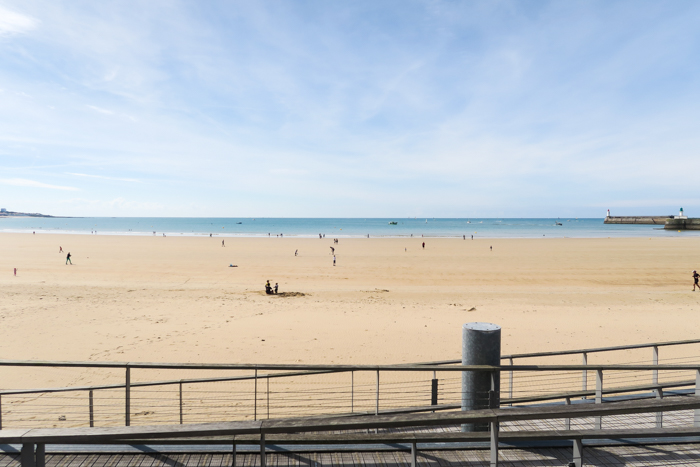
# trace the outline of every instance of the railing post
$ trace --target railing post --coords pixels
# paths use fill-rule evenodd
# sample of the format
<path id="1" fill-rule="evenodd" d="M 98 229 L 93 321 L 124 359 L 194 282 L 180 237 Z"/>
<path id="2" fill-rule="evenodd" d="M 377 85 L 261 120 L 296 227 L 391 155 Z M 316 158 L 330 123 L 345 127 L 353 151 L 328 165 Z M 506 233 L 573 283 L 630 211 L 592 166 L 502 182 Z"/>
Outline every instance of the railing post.
<path id="1" fill-rule="evenodd" d="M 232 443 L 232 458 L 231 467 L 236 467 L 236 462 L 237 448 L 235 439 L 235 435 L 234 435 Z"/>
<path id="2" fill-rule="evenodd" d="M 36 467 L 35 460 L 34 443 L 22 443 L 20 458 L 21 462 L 21 467 Z"/>
<path id="3" fill-rule="evenodd" d="M 260 467 L 266 467 L 266 457 L 265 438 L 265 434 L 261 432 L 260 439 Z"/>
<path id="4" fill-rule="evenodd" d="M 2 424 L 2 397 L 0 394 L 0 430 L 2 430 L 3 429 Z"/>
<path id="5" fill-rule="evenodd" d="M 354 413 L 354 371 L 351 371 L 351 413 Z"/>
<path id="6" fill-rule="evenodd" d="M 509 398 L 512 399 L 513 397 L 513 389 L 514 373 L 511 369 L 511 371 L 509 371 Z M 509 363 L 511 367 L 513 366 L 514 362 L 513 363 L 513 358 L 509 358 Z M 512 406 L 512 403 L 510 403 L 509 406 Z"/>
<path id="7" fill-rule="evenodd" d="M 583 448 L 582 439 L 578 438 L 573 440 L 573 463 L 574 467 L 583 467 Z"/>
<path id="8" fill-rule="evenodd" d="M 599 368 L 596 372 L 596 385 L 595 404 L 602 404 L 603 379 L 603 371 Z M 595 417 L 595 429 L 602 429 L 602 418 L 602 416 Z"/>
<path id="9" fill-rule="evenodd" d="M 37 443 L 36 447 L 35 462 L 36 467 L 45 467 L 45 444 L 43 443 Z"/>
<path id="10" fill-rule="evenodd" d="M 489 403 L 489 408 L 493 409 L 494 408 L 498 408 L 498 405 L 496 401 L 497 388 L 496 387 L 498 379 L 496 370 L 495 371 L 490 372 L 490 380 Z"/>
<path id="11" fill-rule="evenodd" d="M 433 374 L 433 378 L 431 381 L 431 405 L 436 406 L 434 405 L 438 405 L 438 380 L 436 376 L 436 371 L 434 371 Z"/>
<path id="12" fill-rule="evenodd" d="M 498 450 L 499 446 L 499 424 L 497 420 L 490 422 L 490 467 L 498 467 L 499 463 L 499 455 Z"/>
<path id="13" fill-rule="evenodd" d="M 417 467 L 417 443 L 412 441 L 411 446 L 411 467 Z"/>
<path id="14" fill-rule="evenodd" d="M 257 418 L 257 395 L 258 375 L 258 371 L 259 370 L 255 369 L 254 386 L 254 419 L 256 422 Z"/>
<path id="15" fill-rule="evenodd" d="M 183 385 L 181 381 L 179 384 L 179 420 L 180 424 L 183 424 Z"/>
<path id="16" fill-rule="evenodd" d="M 659 364 L 659 359 L 658 346 L 654 345 L 656 346 L 653 346 L 653 360 L 652 364 L 656 366 L 657 365 Z M 657 385 L 658 385 L 658 369 L 656 369 L 652 371 L 652 384 Z"/>
<path id="17" fill-rule="evenodd" d="M 379 415 L 379 394 L 380 374 L 378 369 L 376 372 L 376 398 L 375 415 Z"/>
<path id="18" fill-rule="evenodd" d="M 570 430 L 571 426 L 570 425 L 571 419 L 569 418 L 565 418 L 564 421 L 564 430 Z M 566 397 L 565 400 L 565 405 L 571 405 L 571 401 L 570 397 Z"/>
<path id="19" fill-rule="evenodd" d="M 130 368 L 126 365 L 125 386 L 125 425 L 130 427 Z"/>
<path id="20" fill-rule="evenodd" d="M 93 390 L 89 390 L 89 425 L 90 427 L 94 427 L 94 409 L 93 394 Z"/>
<path id="21" fill-rule="evenodd" d="M 697 369 L 696 372 L 695 396 L 696 397 L 700 397 L 700 369 Z M 696 427 L 700 427 L 700 409 L 695 409 L 694 414 L 694 426 Z"/>
<path id="22" fill-rule="evenodd" d="M 663 412 L 656 412 L 656 427 L 658 428 L 662 428 L 663 426 Z M 663 399 L 663 390 L 664 389 L 660 388 L 656 391 L 656 398 L 659 399 Z"/>
<path id="23" fill-rule="evenodd" d="M 583 392 L 588 390 L 587 379 L 587 370 L 584 369 L 582 372 L 582 388 Z M 582 365 L 587 366 L 587 354 L 588 353 L 584 352 L 582 354 L 583 358 Z M 584 395 L 581 399 L 585 399 L 588 398 Z"/>
<path id="24" fill-rule="evenodd" d="M 269 386 L 270 380 L 269 375 L 266 379 L 266 387 L 267 397 L 266 401 L 267 413 L 267 419 L 271 418 L 270 417 L 270 391 Z"/>

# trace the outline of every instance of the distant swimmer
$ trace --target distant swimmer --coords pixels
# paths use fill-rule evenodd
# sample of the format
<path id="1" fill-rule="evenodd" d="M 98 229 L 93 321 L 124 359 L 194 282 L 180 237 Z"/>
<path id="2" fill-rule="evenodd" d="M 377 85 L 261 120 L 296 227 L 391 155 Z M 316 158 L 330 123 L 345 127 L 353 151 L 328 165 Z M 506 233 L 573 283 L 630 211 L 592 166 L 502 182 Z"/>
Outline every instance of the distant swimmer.
<path id="1" fill-rule="evenodd" d="M 72 265 L 71 257 L 71 253 L 69 251 L 66 258 L 66 264 L 70 264 L 69 263 Z"/>
<path id="2" fill-rule="evenodd" d="M 693 281 L 694 279 L 693 292 L 697 286 L 700 290 L 700 284 L 698 283 L 700 276 L 695 269 L 694 271 L 693 269 Z"/>

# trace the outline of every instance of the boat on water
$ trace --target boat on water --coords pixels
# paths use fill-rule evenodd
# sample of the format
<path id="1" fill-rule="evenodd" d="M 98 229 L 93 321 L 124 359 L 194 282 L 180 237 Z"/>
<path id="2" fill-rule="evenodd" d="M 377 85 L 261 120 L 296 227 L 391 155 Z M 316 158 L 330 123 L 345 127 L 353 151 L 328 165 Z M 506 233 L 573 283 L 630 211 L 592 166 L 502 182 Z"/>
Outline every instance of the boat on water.
<path id="1" fill-rule="evenodd" d="M 398 223 L 396 221 L 392 221 L 387 224 L 391 225 L 397 225 Z"/>

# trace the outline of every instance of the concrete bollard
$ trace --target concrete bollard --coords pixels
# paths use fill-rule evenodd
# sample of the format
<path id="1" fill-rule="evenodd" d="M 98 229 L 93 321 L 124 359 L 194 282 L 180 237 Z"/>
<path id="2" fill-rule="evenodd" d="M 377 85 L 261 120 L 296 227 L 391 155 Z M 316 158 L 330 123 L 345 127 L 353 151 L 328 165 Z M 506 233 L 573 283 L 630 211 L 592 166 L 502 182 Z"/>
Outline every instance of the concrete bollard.
<path id="1" fill-rule="evenodd" d="M 499 366 L 501 353 L 501 326 L 489 323 L 474 322 L 462 325 L 462 365 L 486 365 Z M 491 374 L 487 372 L 464 371 L 462 375 L 462 410 L 473 410 L 500 407 L 500 375 L 496 372 L 495 379 L 495 391 L 490 393 L 492 385 Z M 482 424 L 464 424 L 462 428 L 464 432 L 488 431 L 488 423 Z"/>

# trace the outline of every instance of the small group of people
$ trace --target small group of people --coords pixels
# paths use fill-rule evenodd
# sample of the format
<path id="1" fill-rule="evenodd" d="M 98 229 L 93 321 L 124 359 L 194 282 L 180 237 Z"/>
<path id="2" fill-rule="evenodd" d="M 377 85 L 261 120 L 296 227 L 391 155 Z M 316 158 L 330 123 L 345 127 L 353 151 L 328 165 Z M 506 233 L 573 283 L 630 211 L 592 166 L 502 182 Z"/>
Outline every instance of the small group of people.
<path id="1" fill-rule="evenodd" d="M 274 288 L 270 285 L 270 280 L 267 280 L 265 287 L 266 294 L 270 295 L 271 294 L 277 294 L 278 292 L 278 287 L 279 289 L 278 283 L 275 283 Z"/>
<path id="2" fill-rule="evenodd" d="M 334 244 L 338 244 L 339 243 L 339 239 L 338 238 L 334 238 L 333 241 Z"/>

